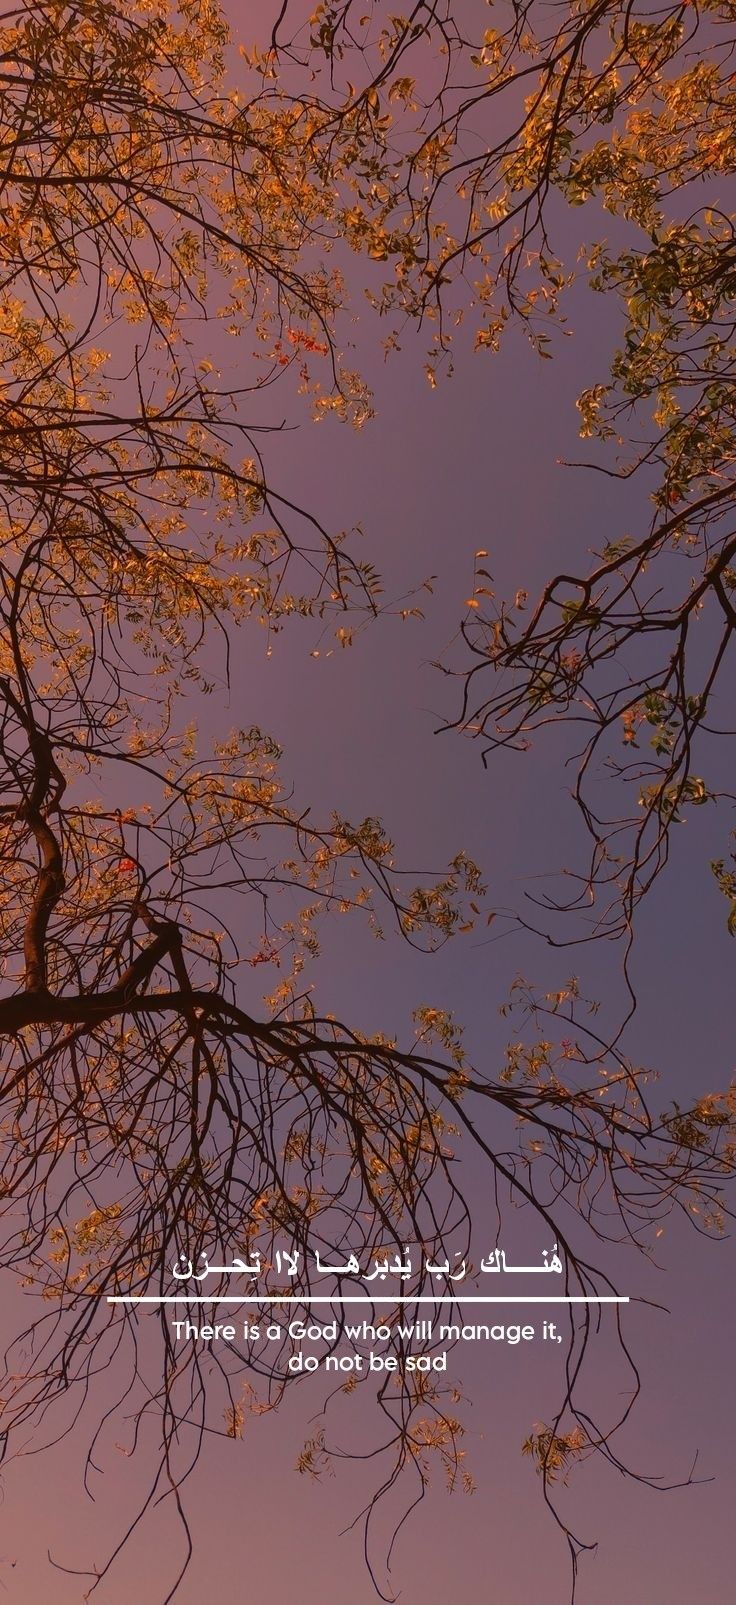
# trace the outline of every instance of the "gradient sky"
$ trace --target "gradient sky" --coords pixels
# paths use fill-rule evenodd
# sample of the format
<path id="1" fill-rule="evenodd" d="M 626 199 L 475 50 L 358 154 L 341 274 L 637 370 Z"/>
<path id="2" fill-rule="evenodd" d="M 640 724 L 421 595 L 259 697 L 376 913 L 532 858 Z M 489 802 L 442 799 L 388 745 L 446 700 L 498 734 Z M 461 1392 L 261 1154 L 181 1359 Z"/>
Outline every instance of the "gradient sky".
<path id="1" fill-rule="evenodd" d="M 220 710 L 221 728 L 257 722 L 283 743 L 285 771 L 317 814 L 334 807 L 351 818 L 377 812 L 387 821 L 402 860 L 422 868 L 439 866 L 461 846 L 482 864 L 493 904 L 517 904 L 529 878 L 566 862 L 580 840 L 557 742 L 482 769 L 477 747 L 453 734 L 433 735 L 439 717 L 453 711 L 453 687 L 431 667 L 454 633 L 472 582 L 473 551 L 487 546 L 498 593 L 535 589 L 567 557 L 584 567 L 587 549 L 632 527 L 643 493 L 557 466 L 558 457 L 576 455 L 575 395 L 604 372 L 613 336 L 599 299 L 580 291 L 574 298 L 573 337 L 545 364 L 513 335 L 499 357 L 460 355 L 454 379 L 431 392 L 422 374 L 422 345 L 409 338 L 387 367 L 375 357 L 378 332 L 367 314 L 357 327 L 358 360 L 375 386 L 378 418 L 357 436 L 334 422 L 300 427 L 268 451 L 282 484 L 335 528 L 361 521 L 367 551 L 396 595 L 430 573 L 438 577 L 424 624 L 379 620 L 350 651 L 313 659 L 314 627 L 297 625 L 281 635 L 267 659 L 263 632 L 245 630 L 236 642 L 230 704 Z M 668 1306 L 671 1312 L 632 1308 L 627 1325 L 645 1389 L 620 1448 L 637 1469 L 673 1482 L 686 1477 L 697 1451 L 702 1485 L 660 1495 L 595 1462 L 574 1474 L 563 1507 L 581 1537 L 599 1540 L 598 1552 L 582 1560 L 579 1605 L 725 1605 L 733 1596 L 733 1390 L 734 1250 L 673 1226 L 662 1239 L 661 1268 L 630 1260 L 622 1274 L 628 1290 Z M 548 1418 L 557 1398 L 554 1358 L 536 1346 L 530 1350 L 466 1348 L 449 1362 L 473 1400 L 466 1446 L 478 1486 L 473 1497 L 447 1497 L 438 1482 L 396 1546 L 392 1579 L 403 1605 L 438 1605 L 471 1598 L 492 1605 L 566 1604 L 570 1592 L 565 1547 L 541 1501 L 539 1483 L 519 1446 L 534 1422 Z M 293 1465 L 322 1389 L 310 1382 L 295 1390 L 278 1416 L 248 1424 L 243 1442 L 210 1442 L 188 1489 L 196 1556 L 176 1601 L 298 1601 L 305 1605 L 370 1605 L 374 1598 L 357 1531 L 342 1534 L 369 1490 L 366 1468 L 346 1466 L 317 1486 L 298 1476 Z M 708 861 L 726 852 L 729 819 L 703 809 L 680 832 L 671 868 L 642 913 L 636 965 L 642 1000 L 628 1040 L 631 1054 L 662 1071 L 661 1101 L 727 1085 L 733 1070 L 731 1016 L 733 950 Z M 427 1002 L 456 1010 L 478 1066 L 493 1074 L 507 1034 L 497 1011 L 517 970 L 553 987 L 576 969 L 587 992 L 616 1004 L 621 996 L 616 951 L 553 953 L 527 937 L 462 937 L 429 959 L 392 940 L 379 944 L 340 925 L 333 936 L 326 927 L 318 980 L 320 1004 L 361 1028 L 408 1034 L 412 1007 Z M 47 1554 L 71 1567 L 102 1559 L 141 1490 L 142 1463 L 111 1454 L 89 1500 L 81 1488 L 84 1421 L 77 1435 L 46 1455 L 13 1465 L 4 1477 L 0 1577 L 9 1605 L 73 1605 L 86 1585 L 51 1568 Z M 101 1605 L 156 1605 L 181 1544 L 170 1512 L 153 1514 L 95 1599 Z M 614 1385 L 604 1344 L 599 1357 L 601 1391 Z"/>

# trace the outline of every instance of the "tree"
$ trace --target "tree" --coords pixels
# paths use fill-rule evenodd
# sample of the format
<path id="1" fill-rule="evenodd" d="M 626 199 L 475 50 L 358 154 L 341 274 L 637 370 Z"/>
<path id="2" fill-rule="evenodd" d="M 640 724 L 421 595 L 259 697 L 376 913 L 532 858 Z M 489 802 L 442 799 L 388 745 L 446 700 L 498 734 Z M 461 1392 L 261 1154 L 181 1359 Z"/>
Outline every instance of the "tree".
<path id="1" fill-rule="evenodd" d="M 339 85 L 350 12 L 318 13 L 305 42 L 248 52 L 233 74 L 227 25 L 214 4 L 118 6 L 60 1 L 9 13 L 2 36 L 3 202 L 7 223 L 2 242 L 2 672 L 0 677 L 3 1231 L 0 1258 L 43 1303 L 30 1320 L 38 1363 L 30 1373 L 8 1354 L 3 1416 L 6 1443 L 89 1384 L 114 1353 L 125 1393 L 139 1329 L 130 1308 L 107 1309 L 106 1297 L 169 1288 L 172 1261 L 234 1246 L 272 1266 L 284 1235 L 301 1254 L 294 1289 L 307 1297 L 313 1250 L 468 1247 L 471 1218 L 452 1161 L 464 1143 L 483 1154 L 499 1200 L 524 1199 L 561 1244 L 569 1287 L 588 1293 L 613 1285 L 592 1257 L 594 1242 L 623 1237 L 645 1248 L 652 1223 L 674 1206 L 716 1225 L 731 1160 L 729 1099 L 701 1097 L 689 1109 L 650 1114 L 643 1071 L 597 1037 L 574 989 L 515 999 L 524 1019 L 496 1076 L 468 1064 L 458 1028 L 437 1009 L 418 1010 L 413 1045 L 363 1034 L 319 1011 L 303 978 L 324 915 L 391 916 L 405 939 L 434 947 L 477 916 L 481 874 L 463 853 L 428 885 L 401 875 L 381 820 L 315 822 L 280 781 L 279 750 L 255 721 L 210 749 L 190 721 L 186 693 L 215 696 L 227 671 L 227 632 L 257 622 L 275 635 L 292 615 L 332 620 L 339 642 L 384 606 L 375 570 L 273 485 L 265 459 L 268 416 L 260 401 L 294 378 L 315 409 L 360 425 L 371 411 L 367 390 L 339 359 L 345 281 L 328 252 L 341 235 L 375 264 L 395 257 L 400 271 L 378 303 L 437 315 L 436 354 L 445 352 L 441 280 L 476 245 L 470 232 L 423 255 L 460 128 L 439 83 L 423 129 L 403 65 L 408 48 L 431 53 L 439 30 L 441 75 L 466 48 L 449 11 L 387 21 L 376 45 L 361 47 L 362 87 Z M 183 1364 L 163 1310 L 157 1400 L 161 1424 L 160 1482 L 168 1481 L 188 1535 L 181 1489 L 205 1423 L 236 1437 L 260 1373 L 276 1399 L 289 1380 L 289 1342 L 275 1359 L 234 1346 L 210 1383 L 195 1347 Z M 459 1476 L 461 1426 L 443 1391 L 407 1377 L 398 1396 L 383 1391 L 390 1487 L 407 1470 L 424 1486 L 432 1450 Z M 528 1440 L 548 1497 L 561 1464 L 598 1449 L 616 1464 L 612 1423 L 597 1424 L 577 1406 L 576 1387 L 590 1326 L 573 1327 L 565 1393 L 555 1421 Z M 251 341 L 241 389 L 221 380 L 208 355 L 213 321 L 234 340 Z M 246 1005 L 242 976 L 264 965 L 279 972 L 261 1013 Z M 558 1207 L 574 1200 L 581 1236 L 574 1240 Z M 327 66 L 332 87 L 305 78 L 304 63 Z M 307 1470 L 325 1449 L 320 1437 L 305 1450 Z M 514 272 L 495 273 L 514 306 Z M 527 50 L 516 18 L 507 49 Z M 482 68 L 503 58 L 485 42 Z M 151 1409 L 145 1385 L 134 1408 Z"/>
<path id="2" fill-rule="evenodd" d="M 565 323 L 565 294 L 582 271 L 593 290 L 620 307 L 620 342 L 608 376 L 591 383 L 579 399 L 580 435 L 606 448 L 584 465 L 612 480 L 642 480 L 641 527 L 596 552 L 590 571 L 556 574 L 530 611 L 525 587 L 509 602 L 495 599 L 481 566 L 463 631 L 472 659 L 459 667 L 466 684 L 457 724 L 481 742 L 485 762 L 495 748 L 526 748 L 535 729 L 567 722 L 586 731 L 574 791 L 592 844 L 588 861 L 569 888 L 545 900 L 545 912 L 578 915 L 575 940 L 632 936 L 635 909 L 668 860 L 673 827 L 693 808 L 732 796 L 712 739 L 729 733 L 729 662 L 736 619 L 734 505 L 734 217 L 728 187 L 734 171 L 734 88 L 730 4 L 645 6 L 611 3 L 553 6 L 538 1 L 502 7 L 480 41 L 467 38 L 461 9 L 450 5 L 417 22 L 438 40 L 445 73 L 440 94 L 423 96 L 419 131 L 385 205 L 386 252 L 398 254 L 397 273 L 378 298 L 382 311 L 407 313 L 433 326 L 428 377 L 450 367 L 454 324 L 470 311 L 476 347 L 494 352 L 509 327 L 522 325 L 542 358 L 553 355 L 555 330 Z M 385 37 L 387 101 L 412 97 L 414 80 L 390 77 L 413 42 L 398 18 Z M 350 7 L 330 9 L 329 59 L 346 52 Z M 729 930 L 736 930 L 736 876 L 721 857 L 711 867 L 730 906 Z M 387 228 L 402 210 L 401 229 Z"/>

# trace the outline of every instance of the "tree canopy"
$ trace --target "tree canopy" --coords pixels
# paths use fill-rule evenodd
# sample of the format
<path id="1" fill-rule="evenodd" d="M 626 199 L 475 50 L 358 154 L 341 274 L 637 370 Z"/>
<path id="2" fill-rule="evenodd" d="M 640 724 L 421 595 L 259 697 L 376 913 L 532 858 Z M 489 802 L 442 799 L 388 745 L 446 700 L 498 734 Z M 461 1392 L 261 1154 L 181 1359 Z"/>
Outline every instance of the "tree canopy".
<path id="1" fill-rule="evenodd" d="M 621 351 L 580 402 L 583 436 L 603 443 L 603 472 L 644 478 L 643 528 L 599 554 L 590 574 L 555 578 L 525 622 L 523 595 L 501 604 L 479 574 L 463 632 L 472 656 L 460 721 L 490 747 L 526 743 L 536 725 L 581 715 L 590 727 L 578 794 L 595 845 L 583 894 L 605 900 L 596 928 L 629 934 L 635 905 L 664 860 L 673 822 L 713 794 L 699 764 L 733 627 L 733 230 L 725 191 L 734 161 L 729 6 L 522 5 L 495 10 L 491 28 L 451 0 L 396 18 L 383 7 L 319 6 L 310 19 L 285 6 L 266 45 L 237 44 L 216 4 L 59 2 L 19 6 L 3 16 L 0 76 L 4 229 L 0 243 L 0 607 L 0 902 L 3 1212 L 0 1258 L 43 1303 L 31 1320 L 41 1358 L 30 1374 L 8 1358 L 2 1424 L 11 1450 L 18 1430 L 139 1340 L 131 1310 L 107 1309 L 106 1296 L 167 1286 L 172 1258 L 215 1244 L 272 1254 L 282 1232 L 304 1251 L 297 1291 L 309 1293 L 309 1251 L 360 1240 L 364 1250 L 468 1241 L 471 1221 L 453 1159 L 471 1145 L 483 1158 L 498 1201 L 526 1200 L 562 1245 L 571 1289 L 611 1288 L 594 1239 L 647 1244 L 658 1219 L 673 1207 L 716 1227 L 732 1162 L 730 1096 L 698 1094 L 687 1109 L 650 1110 L 644 1071 L 595 1032 L 575 990 L 515 993 L 522 1018 L 502 1066 L 471 1066 L 458 1027 L 438 1009 L 417 1010 L 413 1043 L 363 1033 L 321 1011 L 305 979 L 325 916 L 391 921 L 406 940 L 433 948 L 481 916 L 482 872 L 461 849 L 446 871 L 418 886 L 401 871 L 388 828 L 378 818 L 313 820 L 308 801 L 288 794 L 277 745 L 260 727 L 257 686 L 243 726 L 214 746 L 194 725 L 192 707 L 223 688 L 232 632 L 258 624 L 273 637 L 294 617 L 320 619 L 347 645 L 356 622 L 388 610 L 377 574 L 349 537 L 279 490 L 268 460 L 271 394 L 360 428 L 373 405 L 366 384 L 343 360 L 349 288 L 365 287 L 388 351 L 418 322 L 431 384 L 438 383 L 466 326 L 490 353 L 514 321 L 549 356 L 576 264 L 565 208 L 596 200 L 616 219 L 616 244 L 590 244 L 579 270 L 622 307 Z M 237 1348 L 207 1387 L 196 1352 L 184 1368 L 162 1317 L 162 1464 L 177 1497 L 191 1460 L 180 1423 L 217 1419 L 238 1435 L 246 1385 L 286 1386 L 286 1354 L 267 1365 Z M 424 1482 L 431 1449 L 457 1469 L 461 1427 L 445 1394 L 408 1381 L 400 1399 L 384 1396 L 392 1481 L 407 1469 Z M 590 1327 L 573 1331 L 563 1400 L 555 1422 L 530 1441 L 548 1491 L 566 1457 L 599 1449 L 618 1466 L 612 1428 L 579 1412 L 574 1389 Z M 585 780 L 601 754 L 617 783 L 635 782 L 636 813 L 602 819 L 586 799 Z M 239 341 L 241 384 L 222 377 L 212 350 Z M 251 983 L 263 966 L 271 986 L 256 1011 Z M 719 862 L 718 881 L 736 908 L 735 877 Z M 582 1238 L 565 1225 L 573 1203 Z"/>

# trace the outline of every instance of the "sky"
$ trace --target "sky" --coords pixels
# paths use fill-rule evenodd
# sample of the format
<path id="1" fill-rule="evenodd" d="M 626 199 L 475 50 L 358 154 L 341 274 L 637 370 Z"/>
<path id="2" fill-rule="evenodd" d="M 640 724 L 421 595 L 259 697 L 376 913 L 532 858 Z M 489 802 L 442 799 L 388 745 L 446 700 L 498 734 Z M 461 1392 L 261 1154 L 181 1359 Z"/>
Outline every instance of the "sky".
<path id="1" fill-rule="evenodd" d="M 207 715 L 227 727 L 257 722 L 284 746 L 284 771 L 315 811 L 384 817 L 404 862 L 434 868 L 462 847 L 483 867 L 492 904 L 515 905 L 538 876 L 567 861 L 581 839 L 558 741 L 483 768 L 477 745 L 435 728 L 453 711 L 456 688 L 432 666 L 454 636 L 472 583 L 473 552 L 484 546 L 499 594 L 536 590 L 554 569 L 632 526 L 642 494 L 560 466 L 558 458 L 576 455 L 575 395 L 603 372 L 614 335 L 599 299 L 580 291 L 574 299 L 573 338 L 560 341 L 554 363 L 540 361 L 521 338 L 512 337 L 499 355 L 460 353 L 454 377 L 431 391 L 422 373 L 422 345 L 408 338 L 388 365 L 377 357 L 376 328 L 365 315 L 356 326 L 357 354 L 375 389 L 377 417 L 358 435 L 331 421 L 301 426 L 268 449 L 282 483 L 335 528 L 361 521 L 367 553 L 396 595 L 434 574 L 424 622 L 380 619 L 348 650 L 313 658 L 314 626 L 284 631 L 267 658 L 264 633 L 246 628 L 235 642 L 229 705 Z M 629 1291 L 666 1309 L 631 1306 L 626 1326 L 642 1372 L 643 1393 L 620 1445 L 633 1468 L 675 1484 L 686 1479 L 697 1454 L 698 1485 L 658 1493 L 596 1461 L 574 1473 L 561 1505 L 579 1535 L 599 1544 L 581 1563 L 579 1605 L 725 1605 L 733 1596 L 733 1344 L 735 1255 L 731 1238 L 714 1244 L 673 1223 L 658 1246 L 658 1265 L 630 1257 L 620 1269 Z M 353 1521 L 370 1489 L 370 1466 L 344 1462 L 319 1484 L 298 1475 L 294 1463 L 322 1392 L 309 1380 L 273 1415 L 249 1423 L 243 1441 L 210 1440 L 187 1489 L 195 1558 L 177 1597 L 183 1605 L 218 1600 L 368 1605 L 376 1598 Z M 446 1494 L 439 1477 L 397 1543 L 390 1580 L 403 1605 L 432 1605 L 471 1597 L 490 1605 L 567 1604 L 570 1577 L 565 1542 L 542 1503 L 539 1482 L 519 1446 L 534 1422 L 548 1419 L 556 1398 L 555 1356 L 540 1350 L 474 1347 L 450 1361 L 470 1397 L 465 1448 L 478 1486 L 472 1496 Z M 732 1075 L 732 946 L 708 861 L 725 853 L 729 819 L 703 810 L 681 831 L 670 868 L 642 912 L 636 960 L 641 1001 L 627 1041 L 633 1056 L 661 1071 L 660 1101 L 725 1086 Z M 612 947 L 560 954 L 523 935 L 469 934 L 430 957 L 341 928 L 326 932 L 315 980 L 321 1005 L 364 1029 L 411 1034 L 411 1009 L 426 1002 L 457 1011 L 475 1060 L 490 1075 L 497 1069 L 507 1032 L 498 1011 L 518 971 L 552 987 L 577 970 L 585 990 L 614 1010 L 621 1001 L 620 956 Z M 145 1459 L 108 1451 L 89 1500 L 81 1486 L 85 1417 L 70 1440 L 12 1465 L 2 1479 L 0 1578 L 9 1605 L 70 1605 L 84 1596 L 84 1581 L 53 1568 L 48 1555 L 70 1568 L 103 1559 L 140 1492 Z M 181 1543 L 170 1507 L 150 1516 L 94 1598 L 101 1605 L 157 1605 Z M 610 1342 L 604 1336 L 590 1385 L 605 1395 L 618 1385 Z M 482 1175 L 468 1178 L 482 1204 Z"/>

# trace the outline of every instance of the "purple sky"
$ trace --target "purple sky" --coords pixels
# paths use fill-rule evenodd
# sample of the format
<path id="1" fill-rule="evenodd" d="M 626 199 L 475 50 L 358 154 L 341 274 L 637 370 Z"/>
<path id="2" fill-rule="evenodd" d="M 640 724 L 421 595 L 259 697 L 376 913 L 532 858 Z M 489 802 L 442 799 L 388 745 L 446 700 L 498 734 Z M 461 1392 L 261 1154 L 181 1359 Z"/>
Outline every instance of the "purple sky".
<path id="1" fill-rule="evenodd" d="M 285 747 L 284 770 L 315 810 L 384 816 L 404 862 L 435 868 L 462 846 L 483 866 L 493 903 L 517 904 L 528 878 L 566 862 L 580 838 L 558 745 L 543 742 L 530 754 L 482 769 L 477 748 L 453 734 L 433 735 L 439 716 L 453 711 L 453 687 L 430 666 L 454 633 L 472 582 L 473 551 L 484 545 L 499 593 L 535 588 L 566 557 L 584 567 L 587 548 L 630 529 L 644 495 L 556 465 L 557 457 L 576 455 L 575 395 L 604 372 L 613 337 L 599 299 L 580 292 L 574 300 L 574 339 L 562 342 L 555 363 L 539 362 L 520 338 L 511 338 L 499 357 L 460 355 L 454 379 L 431 392 L 422 374 L 423 346 L 409 337 L 388 366 L 376 359 L 378 331 L 367 312 L 357 327 L 358 359 L 375 387 L 378 418 L 357 436 L 338 424 L 304 425 L 267 450 L 282 483 L 334 527 L 361 521 L 367 552 L 396 594 L 431 573 L 439 576 L 424 624 L 379 620 L 350 651 L 313 659 L 314 627 L 285 630 L 267 660 L 263 632 L 246 630 L 236 642 L 230 706 L 221 710 L 222 730 L 256 721 Z M 627 1330 L 642 1368 L 644 1392 L 621 1447 L 636 1468 L 674 1482 L 686 1477 L 696 1451 L 705 1485 L 659 1495 L 594 1462 L 574 1475 L 563 1507 L 582 1537 L 600 1540 L 598 1552 L 582 1561 L 579 1605 L 724 1605 L 732 1597 L 734 1252 L 732 1242 L 712 1245 L 674 1226 L 661 1241 L 662 1269 L 630 1258 L 622 1275 L 629 1290 L 669 1306 L 672 1313 L 632 1309 Z M 548 1417 L 557 1398 L 555 1371 L 546 1352 L 477 1348 L 450 1359 L 473 1401 L 466 1448 L 479 1487 L 471 1498 L 445 1496 L 439 1483 L 405 1529 L 395 1555 L 392 1581 L 404 1605 L 472 1599 L 493 1605 L 567 1604 L 566 1548 L 541 1502 L 539 1484 L 519 1445 L 534 1422 Z M 188 1490 L 196 1556 L 178 1597 L 184 1605 L 206 1600 L 299 1599 L 302 1605 L 372 1605 L 358 1531 L 340 1537 L 368 1490 L 365 1469 L 348 1465 L 316 1487 L 292 1469 L 321 1388 L 299 1388 L 278 1416 L 249 1424 L 243 1441 L 209 1443 Z M 633 1054 L 662 1071 L 661 1100 L 727 1085 L 731 1072 L 732 954 L 722 901 L 708 871 L 709 859 L 725 852 L 729 820 L 702 809 L 679 835 L 671 868 L 643 912 L 636 960 L 642 1001 L 628 1041 Z M 380 944 L 340 926 L 325 942 L 316 977 L 321 1005 L 363 1028 L 410 1033 L 412 1007 L 428 1002 L 456 1010 L 480 1068 L 493 1074 L 507 1033 L 497 1011 L 518 969 L 551 987 L 577 969 L 589 994 L 615 1001 L 621 997 L 617 952 L 553 953 L 521 935 L 492 943 L 474 934 L 425 959 L 394 940 Z M 82 1598 L 84 1583 L 50 1569 L 46 1551 L 70 1566 L 102 1559 L 141 1488 L 142 1462 L 109 1454 L 92 1503 L 80 1487 L 84 1431 L 46 1456 L 14 1465 L 5 1477 L 0 1572 L 9 1605 L 68 1605 Z M 156 1605 L 180 1544 L 171 1514 L 154 1514 L 95 1599 L 101 1605 Z M 608 1386 L 605 1345 L 599 1359 L 601 1390 Z"/>

